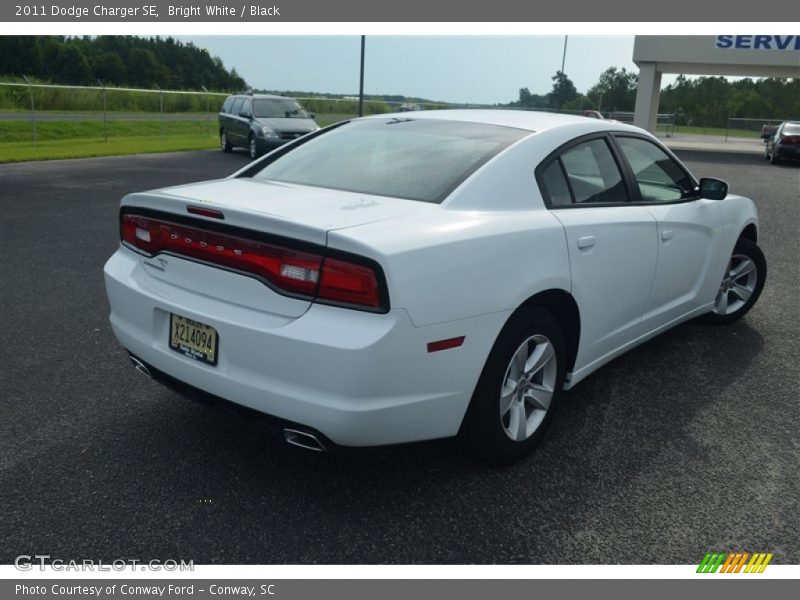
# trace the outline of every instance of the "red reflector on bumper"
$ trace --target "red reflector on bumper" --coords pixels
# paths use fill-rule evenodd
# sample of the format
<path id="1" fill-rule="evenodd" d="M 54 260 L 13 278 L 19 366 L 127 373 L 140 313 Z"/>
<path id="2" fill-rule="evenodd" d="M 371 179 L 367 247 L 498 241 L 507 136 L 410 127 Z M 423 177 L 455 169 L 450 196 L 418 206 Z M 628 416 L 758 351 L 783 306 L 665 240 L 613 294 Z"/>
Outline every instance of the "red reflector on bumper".
<path id="1" fill-rule="evenodd" d="M 453 338 L 427 343 L 427 351 L 430 353 L 455 348 L 460 347 L 463 343 L 465 339 L 465 336 L 462 336 Z"/>

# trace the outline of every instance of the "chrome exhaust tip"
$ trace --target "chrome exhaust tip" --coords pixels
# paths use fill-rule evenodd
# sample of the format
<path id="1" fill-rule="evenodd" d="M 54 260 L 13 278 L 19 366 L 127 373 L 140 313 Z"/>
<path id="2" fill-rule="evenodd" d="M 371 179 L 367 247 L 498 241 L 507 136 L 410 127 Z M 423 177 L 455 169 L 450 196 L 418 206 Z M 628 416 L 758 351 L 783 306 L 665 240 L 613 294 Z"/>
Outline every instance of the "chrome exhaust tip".
<path id="1" fill-rule="evenodd" d="M 131 363 L 136 370 L 146 376 L 152 379 L 152 375 L 146 365 L 141 361 L 137 358 L 130 354 L 129 358 Z"/>
<path id="2" fill-rule="evenodd" d="M 322 442 L 314 435 L 307 432 L 287 428 L 283 430 L 283 436 L 286 442 L 291 445 L 297 446 L 301 448 L 318 452 L 323 452 L 327 450 Z"/>

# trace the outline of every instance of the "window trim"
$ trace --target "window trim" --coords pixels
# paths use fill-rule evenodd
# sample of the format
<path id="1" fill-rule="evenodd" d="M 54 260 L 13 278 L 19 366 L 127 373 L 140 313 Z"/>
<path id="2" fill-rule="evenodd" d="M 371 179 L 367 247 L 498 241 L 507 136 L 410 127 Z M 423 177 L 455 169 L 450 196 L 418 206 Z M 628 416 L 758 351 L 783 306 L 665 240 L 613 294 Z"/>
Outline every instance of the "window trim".
<path id="1" fill-rule="evenodd" d="M 601 131 L 583 135 L 569 141 L 558 147 L 544 158 L 535 169 L 535 177 L 546 208 L 550 210 L 574 209 L 600 207 L 616 207 L 633 205 L 633 184 L 630 172 L 618 148 L 611 138 L 609 131 Z M 565 152 L 579 145 L 599 138 L 605 142 L 619 171 L 626 192 L 627 200 L 613 203 L 576 203 L 574 191 L 561 158 Z M 554 161 L 558 161 L 572 197 L 572 203 L 567 205 L 553 205 L 543 179 L 543 171 Z"/>
<path id="2" fill-rule="evenodd" d="M 558 147 L 544 158 L 535 169 L 535 176 L 545 207 L 549 210 L 573 209 L 599 207 L 642 206 L 657 206 L 677 204 L 691 202 L 701 199 L 698 181 L 669 148 L 649 136 L 635 132 L 621 131 L 604 131 L 582 135 L 567 142 Z M 562 154 L 573 147 L 585 142 L 600 138 L 604 139 L 609 147 L 624 181 L 629 201 L 614 203 L 587 203 L 583 204 L 574 202 L 574 193 L 562 162 L 560 158 Z M 632 169 L 617 142 L 616 137 L 626 137 L 637 138 L 651 143 L 666 153 L 668 157 L 675 161 L 679 167 L 695 185 L 696 194 L 690 197 L 664 202 L 649 202 L 643 200 Z M 559 163 L 573 199 L 572 205 L 553 205 L 544 184 L 542 175 L 545 168 L 556 159 Z"/>

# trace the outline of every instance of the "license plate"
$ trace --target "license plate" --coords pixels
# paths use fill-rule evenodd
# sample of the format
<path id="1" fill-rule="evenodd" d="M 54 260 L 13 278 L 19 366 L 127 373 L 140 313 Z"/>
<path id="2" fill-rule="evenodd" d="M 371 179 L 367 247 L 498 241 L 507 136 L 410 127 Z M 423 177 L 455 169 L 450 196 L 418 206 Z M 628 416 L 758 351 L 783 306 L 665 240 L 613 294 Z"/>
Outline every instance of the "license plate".
<path id="1" fill-rule="evenodd" d="M 217 360 L 218 336 L 216 330 L 211 326 L 174 314 L 170 314 L 170 331 L 169 344 L 170 348 L 192 359 L 216 366 Z"/>

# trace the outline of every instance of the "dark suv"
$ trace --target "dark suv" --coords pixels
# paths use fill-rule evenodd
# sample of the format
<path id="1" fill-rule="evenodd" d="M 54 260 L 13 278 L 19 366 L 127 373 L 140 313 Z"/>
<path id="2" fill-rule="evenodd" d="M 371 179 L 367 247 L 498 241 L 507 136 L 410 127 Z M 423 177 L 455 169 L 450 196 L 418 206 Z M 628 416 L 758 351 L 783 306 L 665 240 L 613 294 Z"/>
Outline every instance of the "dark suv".
<path id="1" fill-rule="evenodd" d="M 219 115 L 219 132 L 221 149 L 225 152 L 230 152 L 233 147 L 243 147 L 249 150 L 251 158 L 256 158 L 262 154 L 319 128 L 313 119 L 314 115 L 306 112 L 296 100 L 287 97 L 263 94 L 243 95 L 230 95 L 225 101 Z"/>

